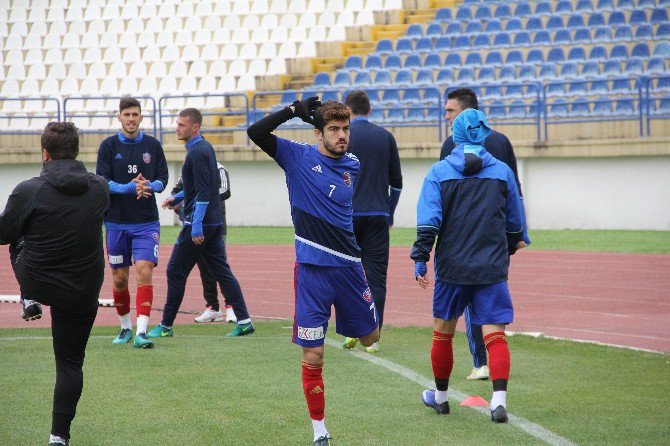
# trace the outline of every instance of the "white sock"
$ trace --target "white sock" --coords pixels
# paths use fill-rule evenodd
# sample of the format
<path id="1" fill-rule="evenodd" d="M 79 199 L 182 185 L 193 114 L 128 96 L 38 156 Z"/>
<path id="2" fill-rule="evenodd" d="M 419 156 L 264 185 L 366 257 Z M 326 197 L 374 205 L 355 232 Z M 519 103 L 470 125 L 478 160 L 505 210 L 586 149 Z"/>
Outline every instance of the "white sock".
<path id="1" fill-rule="evenodd" d="M 132 330 L 132 326 L 130 313 L 126 313 L 128 314 L 118 316 L 121 324 L 121 328 L 124 329 L 128 329 Z"/>
<path id="2" fill-rule="evenodd" d="M 497 408 L 497 407 L 501 405 L 506 408 L 506 391 L 494 391 L 491 400 L 490 406 L 491 410 L 493 410 Z"/>
<path id="3" fill-rule="evenodd" d="M 142 333 L 146 333 L 149 321 L 149 317 L 144 315 L 139 315 L 137 318 L 137 328 L 136 332 L 137 334 Z"/>
<path id="4" fill-rule="evenodd" d="M 313 427 L 314 435 L 314 441 L 321 437 L 325 436 L 329 433 L 328 432 L 325 425 L 325 419 L 319 420 L 317 420 L 311 419 Z"/>
<path id="5" fill-rule="evenodd" d="M 238 324 L 243 325 L 243 324 L 247 324 L 251 322 L 251 320 L 252 319 L 248 318 L 240 321 L 238 321 Z"/>
<path id="6" fill-rule="evenodd" d="M 50 443 L 60 443 L 64 445 L 66 444 L 66 440 L 61 437 L 52 435 L 50 435 L 49 442 Z"/>
<path id="7" fill-rule="evenodd" d="M 442 391 L 436 390 L 435 393 L 435 399 L 436 403 L 440 404 L 446 402 L 448 399 L 448 390 Z"/>

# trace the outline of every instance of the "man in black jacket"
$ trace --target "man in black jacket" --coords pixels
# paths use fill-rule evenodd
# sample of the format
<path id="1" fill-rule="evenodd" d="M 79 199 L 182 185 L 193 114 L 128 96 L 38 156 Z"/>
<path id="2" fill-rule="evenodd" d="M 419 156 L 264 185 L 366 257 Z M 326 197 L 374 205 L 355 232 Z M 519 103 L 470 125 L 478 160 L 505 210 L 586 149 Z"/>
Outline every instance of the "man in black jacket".
<path id="1" fill-rule="evenodd" d="M 11 260 L 22 296 L 51 307 L 51 321 L 56 370 L 50 446 L 69 445 L 70 428 L 83 387 L 83 364 L 86 346 L 97 312 L 99 294 L 104 276 L 104 255 L 101 230 L 104 216 L 109 206 L 109 188 L 104 178 L 89 173 L 81 162 L 76 160 L 79 150 L 79 139 L 76 127 L 72 123 L 52 122 L 47 125 L 41 138 L 42 154 L 44 165 L 40 176 L 20 183 L 9 197 L 4 211 L 0 216 L 0 244 L 13 244 Z"/>

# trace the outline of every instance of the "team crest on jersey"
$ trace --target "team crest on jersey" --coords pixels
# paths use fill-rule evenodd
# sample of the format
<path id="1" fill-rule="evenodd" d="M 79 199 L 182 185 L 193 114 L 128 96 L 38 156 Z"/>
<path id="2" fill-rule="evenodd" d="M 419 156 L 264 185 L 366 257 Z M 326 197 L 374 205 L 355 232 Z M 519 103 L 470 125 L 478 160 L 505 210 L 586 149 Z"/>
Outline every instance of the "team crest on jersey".
<path id="1" fill-rule="evenodd" d="M 344 182 L 347 187 L 350 187 L 352 182 L 352 178 L 350 172 L 349 173 L 348 171 L 343 173 Z"/>
<path id="2" fill-rule="evenodd" d="M 147 164 L 149 164 L 151 161 L 151 155 L 147 152 L 142 155 L 143 159 L 143 161 Z"/>
<path id="3" fill-rule="evenodd" d="M 363 294 L 363 298 L 368 302 L 373 302 L 373 300 L 369 286 L 364 292 Z"/>
<path id="4" fill-rule="evenodd" d="M 152 234 L 154 241 L 158 243 L 160 239 L 160 237 L 158 233 L 155 232 Z"/>

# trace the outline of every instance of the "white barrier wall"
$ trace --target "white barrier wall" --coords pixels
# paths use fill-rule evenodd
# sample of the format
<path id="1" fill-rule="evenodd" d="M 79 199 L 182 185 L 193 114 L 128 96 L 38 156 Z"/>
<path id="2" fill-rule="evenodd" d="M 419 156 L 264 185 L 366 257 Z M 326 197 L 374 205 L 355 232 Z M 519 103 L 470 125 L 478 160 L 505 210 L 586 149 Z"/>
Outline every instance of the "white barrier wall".
<path id="1" fill-rule="evenodd" d="M 670 156 L 656 157 L 586 158 L 531 158 L 518 161 L 525 201 L 529 227 L 533 229 L 631 229 L 670 230 Z M 287 226 L 291 224 L 288 196 L 283 172 L 273 161 L 263 162 L 237 162 L 225 164 L 230 173 L 232 197 L 227 201 L 228 225 L 251 226 Z M 416 203 L 423 179 L 433 161 L 402 159 L 404 187 L 396 213 L 395 224 L 399 227 L 414 227 L 416 215 Z M 26 165 L 0 165 L 0 209 L 4 209 L 8 195 L 18 182 L 39 174 L 40 164 Z M 167 192 L 158 195 L 159 203 L 165 197 L 180 175 L 180 165 L 170 163 L 170 182 Z M 174 212 L 161 210 L 161 224 L 167 225 L 175 223 Z M 94 166 L 87 163 L 88 170 L 94 170 Z"/>

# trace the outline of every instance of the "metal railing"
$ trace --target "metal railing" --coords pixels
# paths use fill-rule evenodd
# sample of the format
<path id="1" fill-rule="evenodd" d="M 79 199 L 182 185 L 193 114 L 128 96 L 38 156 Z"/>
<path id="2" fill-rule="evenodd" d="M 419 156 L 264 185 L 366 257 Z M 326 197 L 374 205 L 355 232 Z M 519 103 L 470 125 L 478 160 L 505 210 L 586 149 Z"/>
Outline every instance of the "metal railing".
<path id="1" fill-rule="evenodd" d="M 23 120 L 42 119 L 49 121 L 56 120 L 61 121 L 61 102 L 58 98 L 52 97 L 34 97 L 18 96 L 16 97 L 0 97 L 0 117 Z M 39 129 L 30 129 L 27 124 L 23 129 L 17 130 L 14 126 L 5 128 L 0 128 L 0 133 L 5 134 L 41 134 L 44 126 Z M 24 107 L 20 107 L 20 102 L 30 102 L 34 103 L 40 101 L 44 106 L 38 107 L 36 111 L 26 112 Z M 12 107 L 7 107 L 10 109 L 5 111 L 5 102 L 17 103 L 19 106 L 15 112 L 11 111 Z M 48 111 L 50 103 L 56 107 L 53 113 Z"/>
<path id="2" fill-rule="evenodd" d="M 124 96 L 73 96 L 66 98 L 63 102 L 63 120 L 78 118 L 93 118 L 97 116 L 105 116 L 112 117 L 117 116 L 118 101 Z M 153 136 L 156 137 L 157 131 L 156 117 L 157 115 L 156 102 L 154 98 L 150 96 L 133 96 L 140 102 L 145 101 L 153 106 L 148 109 L 143 106 L 142 114 L 145 118 L 148 117 L 152 120 L 153 126 Z M 88 107 L 88 101 L 101 101 L 104 105 L 95 111 L 85 110 Z M 96 129 L 87 128 L 80 129 L 80 133 L 109 133 L 110 129 Z M 105 106 L 105 102 L 116 101 L 117 107 L 111 109 Z M 87 105 L 84 107 L 76 107 L 78 102 L 82 102 Z M 68 112 L 68 104 L 75 104 L 70 106 L 75 111 Z"/>
<path id="3" fill-rule="evenodd" d="M 657 75 L 648 77 L 642 79 L 642 90 L 645 94 L 646 130 L 646 136 L 651 136 L 651 128 L 652 120 L 670 119 L 670 75 Z M 658 109 L 652 107 L 652 103 L 658 99 L 661 102 Z M 664 100 L 668 108 L 664 110 L 662 108 Z M 652 90 L 652 83 L 656 81 L 656 88 Z M 659 88 L 661 81 L 664 85 Z M 665 93 L 665 96 L 659 96 Z"/>

